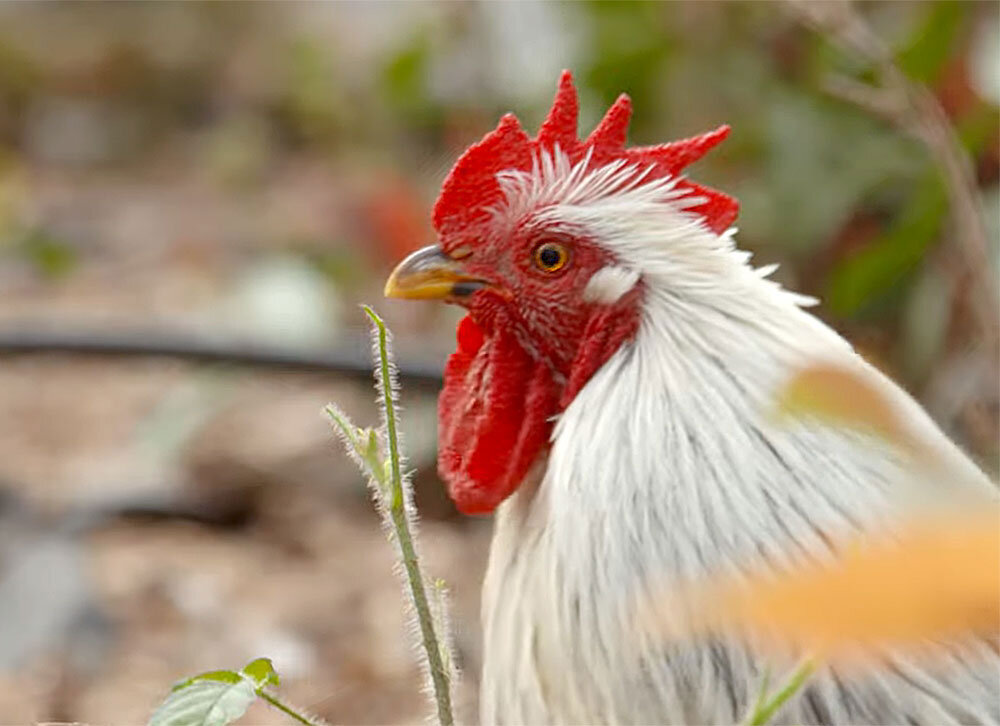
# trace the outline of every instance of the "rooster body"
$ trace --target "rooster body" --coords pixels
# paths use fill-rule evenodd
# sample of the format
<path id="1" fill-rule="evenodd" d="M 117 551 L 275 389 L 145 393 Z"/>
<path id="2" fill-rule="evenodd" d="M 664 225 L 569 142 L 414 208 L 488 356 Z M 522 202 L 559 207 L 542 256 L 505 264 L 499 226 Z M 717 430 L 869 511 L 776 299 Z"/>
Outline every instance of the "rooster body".
<path id="1" fill-rule="evenodd" d="M 778 384 L 800 364 L 818 357 L 857 366 L 886 387 L 892 385 L 855 355 L 840 337 L 797 306 L 797 298 L 761 281 L 737 251 L 717 248 L 719 266 L 729 266 L 725 297 L 714 292 L 703 307 L 673 305 L 668 294 L 652 302 L 635 339 L 597 372 L 560 417 L 548 458 L 499 509 L 483 595 L 485 650 L 481 710 L 483 724 L 559 724 L 634 723 L 728 724 L 743 721 L 768 662 L 736 644 L 707 641 L 667 648 L 659 641 L 637 638 L 633 597 L 671 577 L 683 582 L 820 555 L 859 530 L 890 526 L 904 471 L 892 455 L 855 435 L 826 428 L 780 428 L 764 417 Z M 997 721 L 1000 675 L 995 652 L 982 643 L 949 654 L 945 668 L 932 669 L 902 660 L 862 679 L 823 673 L 781 714 L 781 723 L 910 724 L 991 723 Z M 933 423 L 893 386 L 899 401 L 931 431 Z M 964 457 L 939 435 L 943 453 L 975 472 Z"/>
<path id="2" fill-rule="evenodd" d="M 439 468 L 458 507 L 473 512 L 496 510 L 495 532 L 483 592 L 484 660 L 480 712 L 483 724 L 734 723 L 743 720 L 768 663 L 741 641 L 709 637 L 670 644 L 643 633 L 634 605 L 666 581 L 686 582 L 827 557 L 838 544 L 862 531 L 891 530 L 899 507 L 899 486 L 909 475 L 903 460 L 872 437 L 817 424 L 778 427 L 768 416 L 779 387 L 801 365 L 819 359 L 849 366 L 885 392 L 938 449 L 933 454 L 989 489 L 989 481 L 938 429 L 911 398 L 857 356 L 843 339 L 803 309 L 808 299 L 783 290 L 735 248 L 730 225 L 736 202 L 682 178 L 678 171 L 725 135 L 725 130 L 658 148 L 624 150 L 629 104 L 620 98 L 586 143 L 576 140 L 576 95 L 565 73 L 553 109 L 535 140 L 528 139 L 510 117 L 455 165 L 434 213 L 443 248 L 402 263 L 386 290 L 405 297 L 445 297 L 470 309 L 446 372 L 440 405 Z M 1000 665 L 995 646 L 972 640 L 919 659 L 889 656 L 879 668 L 841 674 L 827 667 L 780 716 L 796 723 L 994 723 L 1000 721 Z"/>

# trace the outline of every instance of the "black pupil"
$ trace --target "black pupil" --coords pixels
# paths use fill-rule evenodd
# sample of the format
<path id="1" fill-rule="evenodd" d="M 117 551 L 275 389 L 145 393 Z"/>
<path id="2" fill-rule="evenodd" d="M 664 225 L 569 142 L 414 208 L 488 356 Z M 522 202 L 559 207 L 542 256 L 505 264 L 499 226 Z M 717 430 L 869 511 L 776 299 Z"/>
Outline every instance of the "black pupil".
<path id="1" fill-rule="evenodd" d="M 562 259 L 562 254 L 556 247 L 542 247 L 539 253 L 539 260 L 544 267 L 550 268 L 559 264 Z"/>

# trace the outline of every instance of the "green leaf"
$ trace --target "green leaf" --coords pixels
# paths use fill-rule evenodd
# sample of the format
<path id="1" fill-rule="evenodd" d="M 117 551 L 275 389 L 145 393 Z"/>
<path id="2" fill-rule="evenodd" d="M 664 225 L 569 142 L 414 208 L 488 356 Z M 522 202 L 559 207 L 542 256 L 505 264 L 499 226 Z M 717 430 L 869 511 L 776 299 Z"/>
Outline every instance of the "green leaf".
<path id="1" fill-rule="evenodd" d="M 241 670 L 241 674 L 250 679 L 255 684 L 256 690 L 268 685 L 279 685 L 279 678 L 270 659 L 261 657 L 254 660 L 249 663 Z"/>
<path id="2" fill-rule="evenodd" d="M 231 670 L 217 670 L 199 674 L 182 681 L 174 685 L 172 689 L 174 691 L 180 690 L 200 681 L 215 681 L 225 683 L 238 683 L 241 679 L 241 675 Z"/>
<path id="3" fill-rule="evenodd" d="M 257 697 L 253 681 L 228 671 L 214 671 L 194 678 L 172 691 L 151 717 L 148 726 L 226 726 L 242 716 Z M 230 680 L 235 675 L 236 681 Z"/>
<path id="4" fill-rule="evenodd" d="M 897 56 L 897 64 L 908 76 L 920 82 L 933 84 L 937 80 L 949 59 L 957 36 L 968 8 L 961 3 L 940 1 L 931 5 L 922 22 Z"/>
<path id="5" fill-rule="evenodd" d="M 278 685 L 279 679 L 270 660 L 266 658 L 258 658 L 247 664 L 239 673 L 229 670 L 210 671 L 189 678 L 176 684 L 164 702 L 151 717 L 149 726 L 226 726 L 242 716 L 263 687 L 270 685 Z"/>
<path id="6" fill-rule="evenodd" d="M 347 416 L 332 404 L 328 404 L 324 410 L 344 436 L 351 448 L 357 448 L 357 441 L 355 435 L 356 428 Z"/>
<path id="7" fill-rule="evenodd" d="M 826 298 L 831 311 L 846 316 L 855 315 L 907 276 L 922 260 L 926 251 L 936 238 L 947 208 L 947 196 L 936 170 L 924 180 L 901 213 L 884 234 L 874 240 L 870 245 L 838 264 L 833 270 Z"/>

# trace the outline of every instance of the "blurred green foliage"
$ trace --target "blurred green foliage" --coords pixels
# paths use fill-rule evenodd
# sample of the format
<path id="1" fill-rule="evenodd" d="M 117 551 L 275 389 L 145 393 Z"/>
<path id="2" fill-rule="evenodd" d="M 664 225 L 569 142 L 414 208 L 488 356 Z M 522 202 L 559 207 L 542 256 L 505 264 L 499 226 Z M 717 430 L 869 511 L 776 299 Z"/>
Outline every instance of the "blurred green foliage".
<path id="1" fill-rule="evenodd" d="M 839 261 L 831 271 L 826 301 L 833 313 L 840 315 L 856 315 L 874 300 L 892 293 L 900 281 L 910 276 L 936 238 L 947 210 L 947 200 L 945 191 L 937 173 L 930 173 L 909 197 L 903 207 L 880 234 L 863 248 Z"/>
<path id="2" fill-rule="evenodd" d="M 615 2 L 608 0 L 598 0 L 585 5 L 590 14 L 588 45 L 593 51 L 585 65 L 581 81 L 594 90 L 606 107 L 626 90 L 642 113 L 636 114 L 631 130 L 632 135 L 641 137 L 654 128 L 658 116 L 663 113 L 662 80 L 667 72 L 672 54 L 677 46 L 671 35 L 663 6 L 650 2 Z"/>
<path id="3" fill-rule="evenodd" d="M 896 61 L 901 70 L 913 79 L 926 83 L 933 83 L 938 81 L 952 55 L 960 33 L 963 29 L 968 11 L 961 3 L 951 2 L 930 3 L 927 10 L 898 52 Z"/>
<path id="4" fill-rule="evenodd" d="M 332 60 L 327 48 L 313 40 L 302 38 L 290 43 L 283 54 L 285 69 L 285 96 L 282 100 L 282 110 L 287 116 L 291 126 L 299 136 L 299 140 L 305 143 L 323 143 L 335 136 L 344 120 L 344 115 L 347 110 L 336 92 L 338 79 L 332 66 Z"/>
<path id="5" fill-rule="evenodd" d="M 151 169 L 195 176 L 207 170 L 211 182 L 260 212 L 264 190 L 294 178 L 294 169 L 321 163 L 327 172 L 303 184 L 299 195 L 329 195 L 328 212 L 303 221 L 294 210 L 253 230 L 316 264 L 342 295 L 382 272 L 410 238 L 423 243 L 435 190 L 458 152 L 491 128 L 502 111 L 515 110 L 529 128 L 543 117 L 561 67 L 573 68 L 581 93 L 583 135 L 620 92 L 633 98 L 632 143 L 655 144 L 728 123 L 734 128 L 728 141 L 689 171 L 691 176 L 741 199 L 739 242 L 764 262 L 781 262 L 780 281 L 826 300 L 819 314 L 892 367 L 923 377 L 954 350 L 975 345 L 975 333 L 948 258 L 948 205 L 935 164 L 919 141 L 863 109 L 830 96 L 824 84 L 833 73 L 863 82 L 876 76 L 870 64 L 805 26 L 788 5 L 769 3 L 671 3 L 594 1 L 545 3 L 135 4 L 10 4 L 0 9 L 0 152 L 16 160 L 0 167 L 0 255 L 13 255 L 48 279 L 70 275 L 89 261 L 95 240 L 77 237 L 34 204 L 26 175 L 70 169 L 81 180 L 111 174 L 139 179 Z M 927 84 L 945 108 L 972 158 L 984 199 L 996 198 L 1000 162 L 997 91 L 976 87 L 978 44 L 998 21 L 995 3 L 937 1 L 856 3 L 855 8 L 894 52 L 897 64 L 912 79 Z M 914 308 L 928 309 L 931 289 L 953 297 L 929 316 L 940 322 L 926 330 L 914 324 Z M 403 210 L 389 225 L 371 218 L 392 207 L 397 193 Z M 409 190 L 385 192 L 372 204 L 386 178 Z M 8 204 L 10 179 L 17 177 L 19 203 Z M 928 359 L 918 367 L 906 363 L 917 349 Z"/>
<path id="6" fill-rule="evenodd" d="M 431 127 L 442 124 L 442 115 L 438 107 L 430 101 L 431 95 L 428 88 L 428 69 L 433 51 L 429 38 L 422 33 L 416 33 L 394 54 L 389 58 L 382 71 L 380 81 L 389 109 L 406 122 L 424 127 Z"/>
<path id="7" fill-rule="evenodd" d="M 32 264 L 37 273 L 48 279 L 59 279 L 72 272 L 77 262 L 77 255 L 71 246 L 43 229 L 33 229 L 26 232 L 22 237 L 19 244 L 20 253 Z"/>

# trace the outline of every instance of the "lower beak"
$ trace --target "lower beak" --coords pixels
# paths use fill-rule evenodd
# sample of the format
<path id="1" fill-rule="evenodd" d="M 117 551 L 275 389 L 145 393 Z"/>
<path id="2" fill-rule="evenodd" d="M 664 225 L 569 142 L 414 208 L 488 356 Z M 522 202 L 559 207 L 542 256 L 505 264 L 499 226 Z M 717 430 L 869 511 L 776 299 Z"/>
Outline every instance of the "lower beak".
<path id="1" fill-rule="evenodd" d="M 486 282 L 465 272 L 455 260 L 449 257 L 438 246 L 434 245 L 418 250 L 407 257 L 392 271 L 385 285 L 384 291 L 385 297 L 408 299 L 439 299 L 468 295 L 485 286 Z"/>

